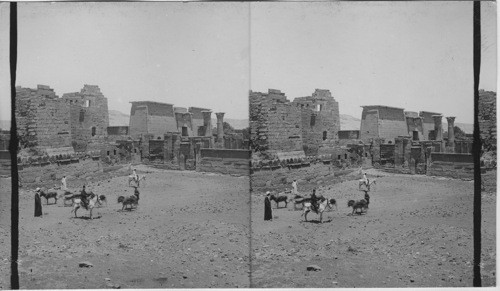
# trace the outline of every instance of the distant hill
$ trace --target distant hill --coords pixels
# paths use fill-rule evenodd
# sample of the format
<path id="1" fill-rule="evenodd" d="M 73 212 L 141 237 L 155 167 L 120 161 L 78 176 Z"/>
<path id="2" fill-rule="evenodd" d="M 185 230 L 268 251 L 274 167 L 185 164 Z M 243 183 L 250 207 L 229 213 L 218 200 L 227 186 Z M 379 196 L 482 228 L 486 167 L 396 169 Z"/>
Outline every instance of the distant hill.
<path id="1" fill-rule="evenodd" d="M 123 113 L 119 111 L 113 110 L 108 110 L 109 116 L 109 126 L 129 126 L 129 120 L 130 116 L 127 114 Z"/>
<path id="2" fill-rule="evenodd" d="M 345 114 L 340 114 L 340 129 L 343 130 L 360 130 L 361 123 L 361 119 Z"/>
<path id="3" fill-rule="evenodd" d="M 247 119 L 230 119 L 224 118 L 224 122 L 226 122 L 230 124 L 234 129 L 243 129 L 249 127 L 249 120 Z M 212 119 L 212 126 L 215 127 L 217 126 L 217 121 L 216 119 Z"/>
<path id="4" fill-rule="evenodd" d="M 5 130 L 10 130 L 11 123 L 10 120 L 0 120 L 0 129 Z"/>

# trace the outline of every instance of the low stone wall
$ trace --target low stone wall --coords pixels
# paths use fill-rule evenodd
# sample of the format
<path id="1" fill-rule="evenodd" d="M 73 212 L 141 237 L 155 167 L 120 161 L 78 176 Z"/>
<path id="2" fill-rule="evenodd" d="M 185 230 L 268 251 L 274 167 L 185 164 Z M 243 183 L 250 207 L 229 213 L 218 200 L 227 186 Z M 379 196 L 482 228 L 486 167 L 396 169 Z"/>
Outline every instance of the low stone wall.
<path id="1" fill-rule="evenodd" d="M 267 191 L 276 191 L 278 192 L 292 189 L 291 183 L 292 183 L 294 179 L 297 180 L 299 187 L 298 191 L 303 194 L 306 193 L 310 194 L 311 189 L 316 188 L 322 185 L 333 185 L 342 181 L 353 179 L 359 179 L 361 176 L 351 175 L 346 175 L 353 172 L 359 170 L 359 167 L 353 168 L 340 169 L 329 164 L 318 163 L 314 163 L 307 167 L 295 169 L 280 168 L 275 170 L 261 171 L 253 172 L 251 176 L 251 187 L 254 192 L 259 192 L 263 193 Z"/>
<path id="2" fill-rule="evenodd" d="M 225 174 L 229 174 L 245 176 L 249 176 L 250 172 L 250 151 L 248 150 L 210 149 L 200 149 L 201 156 L 200 161 L 197 165 L 196 170 L 202 172 L 211 172 Z"/>
<path id="3" fill-rule="evenodd" d="M 431 156 L 428 168 L 427 169 L 427 175 L 432 176 L 441 176 L 462 179 L 474 179 L 474 165 L 472 155 L 468 154 L 437 153 L 431 153 Z"/>

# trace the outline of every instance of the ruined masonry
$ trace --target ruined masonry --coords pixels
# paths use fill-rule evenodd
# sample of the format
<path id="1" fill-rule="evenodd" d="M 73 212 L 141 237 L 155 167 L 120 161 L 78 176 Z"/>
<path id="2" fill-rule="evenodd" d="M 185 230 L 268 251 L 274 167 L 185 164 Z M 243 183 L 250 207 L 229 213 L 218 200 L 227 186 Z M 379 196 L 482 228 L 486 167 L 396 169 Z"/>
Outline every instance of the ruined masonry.
<path id="1" fill-rule="evenodd" d="M 52 148 L 73 147 L 77 150 L 86 151 L 92 148 L 98 150 L 105 142 L 106 130 L 109 124 L 108 115 L 107 100 L 102 94 L 97 86 L 85 85 L 80 92 L 64 94 L 62 98 L 58 97 L 50 86 L 38 85 L 36 89 L 16 87 L 16 117 L 18 125 L 18 132 L 21 148 L 36 148 L 43 149 Z"/>

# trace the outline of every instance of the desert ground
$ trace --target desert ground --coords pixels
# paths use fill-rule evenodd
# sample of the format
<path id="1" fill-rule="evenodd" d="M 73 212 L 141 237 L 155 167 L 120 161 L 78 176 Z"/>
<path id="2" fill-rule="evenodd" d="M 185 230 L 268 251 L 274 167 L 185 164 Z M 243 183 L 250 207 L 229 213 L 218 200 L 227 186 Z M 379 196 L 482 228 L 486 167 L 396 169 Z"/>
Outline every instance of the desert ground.
<path id="1" fill-rule="evenodd" d="M 11 178 L 0 178 L 0 289 L 10 289 L 10 263 L 11 251 L 10 247 L 11 243 L 11 217 L 10 213 L 11 209 Z"/>
<path id="2" fill-rule="evenodd" d="M 364 193 L 358 190 L 358 173 L 354 172 L 344 177 L 342 182 L 327 186 L 317 185 L 318 191 L 327 198 L 335 198 L 339 207 L 323 214 L 323 223 L 318 223 L 319 216 L 310 212 L 306 223 L 301 211 L 294 211 L 291 202 L 286 209 L 283 202 L 277 210 L 276 203 L 272 202 L 274 220 L 264 221 L 264 191 L 254 191 L 252 195 L 252 287 L 279 288 L 341 287 L 345 288 L 362 287 L 453 287 L 472 286 L 473 272 L 473 182 L 428 176 L 392 174 L 370 169 L 367 177 L 377 178 L 377 184 L 371 189 L 369 208 L 365 214 L 351 215 L 352 209 L 347 207 L 347 201 L 351 199 L 358 200 L 364 198 Z M 496 286 L 496 245 L 495 238 L 496 193 L 490 182 L 490 188 L 484 191 L 482 197 L 482 286 Z M 301 188 L 299 180 L 299 192 L 309 195 L 312 189 Z M 315 272 L 306 270 L 312 265 L 319 267 Z M 495 172 L 488 175 L 495 181 Z"/>
<path id="3" fill-rule="evenodd" d="M 238 177 L 204 173 L 161 170 L 137 165 L 138 175 L 146 174 L 146 181 L 141 181 L 139 206 L 135 209 L 122 211 L 122 205 L 117 203 L 117 197 L 121 195 L 128 196 L 133 194 L 133 188 L 128 186 L 128 176 L 123 175 L 104 179 L 93 177 L 87 186 L 96 194 L 107 196 L 107 204 L 93 210 L 94 220 L 88 219 L 89 211 L 79 209 L 77 219 L 70 212 L 71 207 L 64 207 L 62 200 L 55 204 L 50 200 L 48 206 L 43 198 L 43 218 L 34 218 L 34 189 L 22 188 L 20 195 L 19 251 L 20 265 L 19 269 L 21 289 L 126 288 L 230 287 L 249 287 L 249 212 L 248 177 Z M 68 179 L 68 188 L 81 188 Z M 91 267 L 79 267 L 82 262 L 91 263 Z M 2 288 L 10 286 L 3 283 Z"/>
<path id="4" fill-rule="evenodd" d="M 310 213 L 306 223 L 301 211 L 293 211 L 293 204 L 277 209 L 273 201 L 273 221 L 263 221 L 263 192 L 255 191 L 248 197 L 248 178 L 201 173 L 162 170 L 138 165 L 138 174 L 147 174 L 147 180 L 140 186 L 141 197 L 137 209 L 121 211 L 121 204 L 116 204 L 117 196 L 133 194 L 133 188 L 127 186 L 127 168 L 119 169 L 112 175 L 106 173 L 86 179 L 69 179 L 67 186 L 78 189 L 85 180 L 95 193 L 107 195 L 108 204 L 94 210 L 95 219 L 89 220 L 87 210 L 78 210 L 79 218 L 73 218 L 69 207 L 64 207 L 62 201 L 48 206 L 43 198 L 43 218 L 33 218 L 33 187 L 22 186 L 20 196 L 20 240 L 19 259 L 20 285 L 22 289 L 101 288 L 252 287 L 439 287 L 472 286 L 472 264 L 473 260 L 472 221 L 473 182 L 435 177 L 390 174 L 371 169 L 367 176 L 378 179 L 370 194 L 370 205 L 366 214 L 352 216 L 346 200 L 363 198 L 364 193 L 357 190 L 357 173 L 353 172 L 319 184 L 299 183 L 299 191 L 308 195 L 312 187 L 318 187 L 320 194 L 337 200 L 338 208 L 325 213 L 321 225 L 316 214 Z M 496 206 L 496 172 L 488 172 L 482 198 L 482 286 L 496 286 L 495 214 Z M 2 179 L 0 202 L 0 289 L 10 289 L 10 179 Z M 250 214 L 252 225 L 251 256 L 249 256 L 249 224 Z M 322 270 L 307 271 L 309 265 L 315 265 Z M 78 267 L 81 262 L 89 262 L 93 267 Z M 287 186 L 271 185 L 276 189 Z"/>

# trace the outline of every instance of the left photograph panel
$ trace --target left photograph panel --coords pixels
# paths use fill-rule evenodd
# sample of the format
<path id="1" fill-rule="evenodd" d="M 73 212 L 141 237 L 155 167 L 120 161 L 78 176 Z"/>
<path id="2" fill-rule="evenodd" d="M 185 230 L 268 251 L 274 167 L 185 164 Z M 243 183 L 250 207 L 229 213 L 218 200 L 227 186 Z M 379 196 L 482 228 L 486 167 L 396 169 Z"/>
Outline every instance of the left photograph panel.
<path id="1" fill-rule="evenodd" d="M 249 287 L 249 239 L 250 235 L 248 121 L 249 64 L 249 4 L 243 3 L 18 3 L 18 38 L 15 111 L 17 125 L 19 181 L 19 277 L 21 289 L 176 288 L 224 288 Z M 8 158 L 8 133 L 10 109 L 2 106 L 1 144 Z M 10 218 L 10 207 L 1 200 L 2 240 L 10 235 L 8 224 L 4 235 L 4 217 Z M 2 179 L 2 199 L 10 198 L 9 177 Z M 8 276 L 0 277 L 0 289 L 9 287 Z M 1 254 L 10 254 L 10 244 L 1 243 Z M 9 6 L 3 4 L 1 14 L 8 14 Z M 1 270 L 9 268 L 8 260 L 3 260 Z M 1 37 L 8 40 L 8 28 Z"/>

